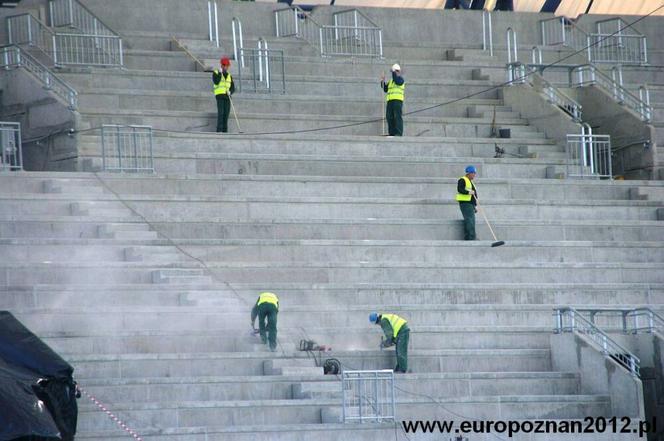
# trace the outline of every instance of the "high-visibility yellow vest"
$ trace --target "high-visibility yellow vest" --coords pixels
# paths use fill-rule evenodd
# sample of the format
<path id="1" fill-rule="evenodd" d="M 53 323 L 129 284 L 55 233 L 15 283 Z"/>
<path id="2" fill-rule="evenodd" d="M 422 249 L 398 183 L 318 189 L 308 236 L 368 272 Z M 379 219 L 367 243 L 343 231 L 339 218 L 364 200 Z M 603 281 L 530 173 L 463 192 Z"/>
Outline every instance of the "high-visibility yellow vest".
<path id="1" fill-rule="evenodd" d="M 268 292 L 263 292 L 259 294 L 259 299 L 258 297 L 257 305 L 260 305 L 264 303 L 269 303 L 274 304 L 278 309 L 279 303 L 278 297 L 274 293 Z"/>
<path id="2" fill-rule="evenodd" d="M 228 71 L 228 75 L 225 79 L 222 72 L 221 77 L 219 84 L 213 84 L 213 89 L 215 96 L 217 95 L 228 94 L 231 86 L 231 82 L 232 78 L 230 73 Z M 219 71 L 215 69 L 214 73 L 219 74 Z"/>
<path id="3" fill-rule="evenodd" d="M 456 198 L 457 201 L 462 202 L 470 202 L 472 199 L 472 195 L 470 194 L 457 193 Z M 465 190 L 468 191 L 473 190 L 473 187 L 470 179 L 465 176 L 464 176 L 460 179 L 464 179 L 465 183 Z"/>
<path id="4" fill-rule="evenodd" d="M 383 319 L 387 319 L 392 327 L 393 331 L 393 337 L 396 338 L 399 331 L 407 322 L 406 320 L 395 314 L 381 314 Z"/>
<path id="5" fill-rule="evenodd" d="M 391 80 L 387 83 L 388 91 L 387 89 L 386 100 L 388 101 L 395 100 L 404 101 L 405 83 L 398 85 Z"/>

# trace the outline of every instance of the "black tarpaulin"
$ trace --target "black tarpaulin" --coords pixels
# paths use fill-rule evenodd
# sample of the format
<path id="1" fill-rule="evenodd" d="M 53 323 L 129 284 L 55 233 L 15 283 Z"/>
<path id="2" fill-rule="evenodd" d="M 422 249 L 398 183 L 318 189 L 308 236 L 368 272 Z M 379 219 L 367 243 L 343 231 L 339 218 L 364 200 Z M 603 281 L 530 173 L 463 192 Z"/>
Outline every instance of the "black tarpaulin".
<path id="1" fill-rule="evenodd" d="M 0 441 L 5 441 L 25 438 L 36 441 L 48 440 L 72 439 L 75 432 L 77 410 L 74 396 L 75 388 L 72 377 L 73 368 L 49 347 L 23 325 L 9 311 L 0 311 Z"/>

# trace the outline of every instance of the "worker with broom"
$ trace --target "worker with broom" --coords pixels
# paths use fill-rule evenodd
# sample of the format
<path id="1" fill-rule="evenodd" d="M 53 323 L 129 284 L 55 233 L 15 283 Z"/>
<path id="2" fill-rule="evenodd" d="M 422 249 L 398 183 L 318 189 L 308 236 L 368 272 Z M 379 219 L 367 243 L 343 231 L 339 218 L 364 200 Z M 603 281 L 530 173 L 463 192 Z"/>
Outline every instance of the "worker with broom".
<path id="1" fill-rule="evenodd" d="M 401 68 L 398 64 L 394 64 L 391 69 L 392 79 L 386 82 L 385 75 L 381 75 L 381 87 L 386 94 L 386 113 L 385 117 L 388 125 L 388 136 L 403 136 L 403 125 L 402 110 L 404 98 L 405 86 L 405 82 L 401 72 Z"/>
<path id="2" fill-rule="evenodd" d="M 212 77 L 214 94 L 216 99 L 218 115 L 217 116 L 217 121 L 216 132 L 228 132 L 228 119 L 230 114 L 231 104 L 230 96 L 235 92 L 235 86 L 231 75 L 228 70 L 230 67 L 230 60 L 226 56 L 220 59 L 221 72 L 215 68 Z"/>
<path id="3" fill-rule="evenodd" d="M 381 349 L 396 345 L 396 357 L 397 363 L 394 369 L 394 373 L 406 373 L 408 369 L 407 356 L 410 330 L 406 320 L 395 314 L 371 312 L 369 316 L 370 322 L 381 326 L 385 336 L 380 345 Z"/>
<path id="4" fill-rule="evenodd" d="M 476 168 L 472 165 L 468 165 L 465 170 L 465 175 L 458 179 L 456 199 L 459 203 L 460 210 L 464 220 L 464 240 L 476 240 L 475 223 L 475 214 L 477 211 L 477 193 L 473 181 L 477 173 Z"/>

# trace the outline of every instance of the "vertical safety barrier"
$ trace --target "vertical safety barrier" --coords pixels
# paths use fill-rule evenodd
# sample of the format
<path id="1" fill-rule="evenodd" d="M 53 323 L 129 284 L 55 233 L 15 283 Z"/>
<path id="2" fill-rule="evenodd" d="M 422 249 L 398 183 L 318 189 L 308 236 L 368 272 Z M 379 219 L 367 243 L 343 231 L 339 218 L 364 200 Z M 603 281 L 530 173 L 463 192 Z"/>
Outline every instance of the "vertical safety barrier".
<path id="1" fill-rule="evenodd" d="M 120 125 L 102 125 L 102 167 L 104 171 L 125 172 L 154 172 L 153 158 L 152 127 L 135 125 L 126 126 Z"/>
<path id="2" fill-rule="evenodd" d="M 593 135 L 590 126 L 584 123 L 581 135 L 573 134 L 567 134 L 566 154 L 567 158 L 566 162 L 567 174 L 567 178 L 594 178 L 613 179 L 612 168 L 611 140 L 609 135 Z"/>
<path id="3" fill-rule="evenodd" d="M 360 371 L 342 371 L 343 423 L 361 422 L 377 422 L 396 421 L 394 378 L 393 370 L 362 370 Z"/>
<path id="4" fill-rule="evenodd" d="M 14 171 L 19 170 L 23 170 L 23 162 L 21 136 L 20 123 L 10 122 L 0 122 L 0 170 L 10 170 Z"/>

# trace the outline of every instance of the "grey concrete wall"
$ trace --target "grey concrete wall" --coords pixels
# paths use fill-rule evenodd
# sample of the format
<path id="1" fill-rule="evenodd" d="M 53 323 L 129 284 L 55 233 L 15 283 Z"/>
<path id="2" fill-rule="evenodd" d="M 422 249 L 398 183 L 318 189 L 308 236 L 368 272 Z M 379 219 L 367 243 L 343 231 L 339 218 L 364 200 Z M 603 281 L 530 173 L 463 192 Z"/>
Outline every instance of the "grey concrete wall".
<path id="1" fill-rule="evenodd" d="M 77 149 L 75 138 L 67 136 L 67 131 L 71 128 L 75 128 L 79 115 L 67 108 L 66 104 L 41 87 L 39 82 L 23 69 L 19 69 L 3 73 L 0 77 L 0 88 L 2 92 L 0 99 L 0 119 L 21 123 L 24 166 L 25 170 L 74 170 L 76 166 Z"/>
<path id="2" fill-rule="evenodd" d="M 616 102 L 606 93 L 595 87 L 585 87 L 576 90 L 576 98 L 583 107 L 583 120 L 591 125 L 594 134 L 607 134 L 611 136 L 612 149 L 614 150 L 613 165 L 613 174 L 623 176 L 629 179 L 656 179 L 656 155 L 655 132 L 653 127 L 640 120 L 638 116 Z M 645 148 L 643 140 L 652 140 Z"/>
<path id="3" fill-rule="evenodd" d="M 566 134 L 580 133 L 581 126 L 573 121 L 568 115 L 556 106 L 547 102 L 546 98 L 542 95 L 536 86 L 531 86 L 526 84 L 507 87 L 502 88 L 504 101 L 506 105 L 511 106 L 513 110 L 518 111 L 522 116 L 528 120 L 529 124 L 534 126 L 546 134 L 547 138 L 555 139 L 558 143 L 563 144 L 566 142 Z"/>
<path id="4" fill-rule="evenodd" d="M 638 334 L 640 335 L 621 336 L 621 344 L 624 343 L 625 347 L 634 352 L 641 359 L 641 377 L 643 385 L 645 412 L 646 417 L 650 422 L 654 417 L 659 421 L 664 421 L 664 340 L 656 334 Z M 664 428 L 660 425 L 656 434 L 651 434 L 648 439 L 653 440 L 661 439 L 664 434 Z"/>
<path id="5" fill-rule="evenodd" d="M 552 365 L 554 371 L 575 372 L 579 374 L 582 393 L 605 394 L 610 396 L 613 415 L 636 417 L 641 418 L 645 416 L 642 380 L 632 376 L 621 366 L 611 359 L 603 355 L 583 338 L 571 333 L 555 334 L 550 336 Z"/>

